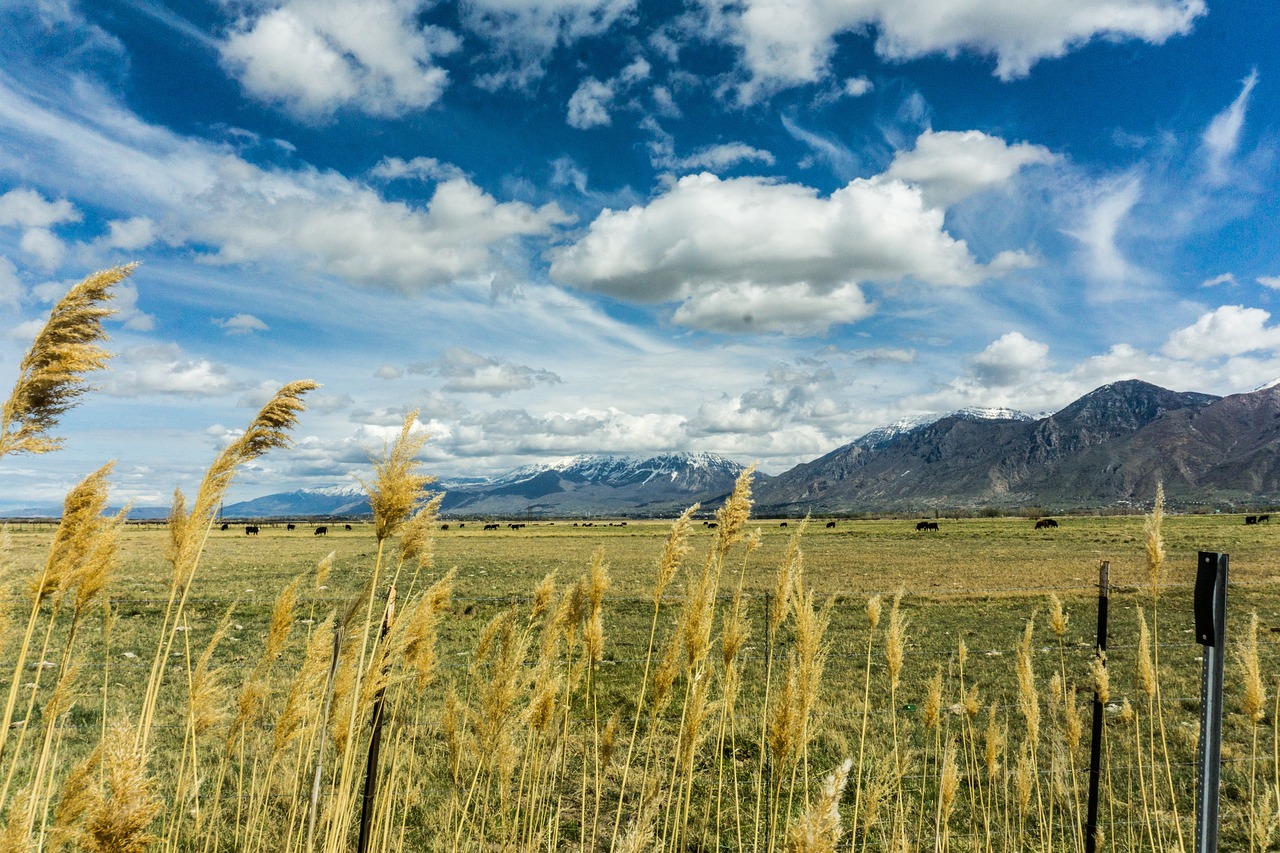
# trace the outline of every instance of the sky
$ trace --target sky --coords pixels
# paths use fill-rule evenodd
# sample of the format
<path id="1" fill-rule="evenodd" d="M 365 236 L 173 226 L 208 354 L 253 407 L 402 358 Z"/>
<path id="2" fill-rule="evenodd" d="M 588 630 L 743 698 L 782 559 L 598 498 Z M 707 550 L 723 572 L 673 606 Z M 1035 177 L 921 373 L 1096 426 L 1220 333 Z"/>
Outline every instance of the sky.
<path id="1" fill-rule="evenodd" d="M 358 482 L 411 411 L 428 434 L 425 469 L 442 477 L 484 476 L 580 453 L 717 452 L 775 475 L 900 418 L 976 405 L 1051 413 L 1102 384 L 1135 377 L 1176 391 L 1240 394 L 1280 377 L 1280 5 L 1219 0 L 586 0 L 100 0 L 0 0 L 0 266 L 0 365 L 10 378 L 53 303 L 86 274 L 124 262 L 141 262 L 115 297 L 110 367 L 59 425 L 61 452 L 0 459 L 0 508 L 58 502 L 72 484 L 110 459 L 115 500 L 167 506 L 176 487 L 190 494 L 210 461 L 284 382 L 318 381 L 289 450 L 272 452 L 241 472 L 230 498 Z"/>

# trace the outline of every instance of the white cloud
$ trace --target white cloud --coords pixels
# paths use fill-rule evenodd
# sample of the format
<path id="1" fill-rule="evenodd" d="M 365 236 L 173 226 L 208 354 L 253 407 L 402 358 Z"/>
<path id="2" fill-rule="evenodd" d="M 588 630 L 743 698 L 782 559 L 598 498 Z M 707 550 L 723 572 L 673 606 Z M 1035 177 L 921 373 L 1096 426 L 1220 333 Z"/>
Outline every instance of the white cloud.
<path id="1" fill-rule="evenodd" d="M 0 256 L 0 306 L 17 307 L 23 294 L 23 287 L 18 277 L 16 267 L 7 257 Z"/>
<path id="2" fill-rule="evenodd" d="M 465 173 L 457 166 L 441 162 L 435 158 L 419 156 L 408 161 L 395 157 L 386 157 L 370 171 L 370 176 L 386 180 L 413 179 L 440 181 L 466 178 Z"/>
<path id="3" fill-rule="evenodd" d="M 380 116 L 394 116 L 432 105 L 441 95 L 447 83 L 447 73 L 435 64 L 439 57 L 457 50 L 461 43 L 455 35 L 438 27 L 421 25 L 417 17 L 430 4 L 416 0 L 293 0 L 244 20 L 221 45 L 222 61 L 253 97 L 282 106 L 303 118 L 323 117 L 345 107 Z"/>
<path id="4" fill-rule="evenodd" d="M 1258 276 L 1255 280 L 1260 284 L 1271 289 L 1275 289 L 1280 290 L 1280 276 Z"/>
<path id="5" fill-rule="evenodd" d="M 223 147 L 178 136 L 140 121 L 94 89 L 80 84 L 75 93 L 76 112 L 65 115 L 0 84 L 0 123 L 7 128 L 0 151 L 8 157 L 32 145 L 41 149 L 43 174 L 49 183 L 74 185 L 78 193 L 104 206 L 146 211 L 165 222 L 166 237 L 174 243 L 211 247 L 210 260 L 225 262 L 272 262 L 298 265 L 310 273 L 336 277 L 355 283 L 408 290 L 505 275 L 522 262 L 523 250 L 513 244 L 527 236 L 544 235 L 569 219 L 555 203 L 536 208 L 521 202 L 500 202 L 463 177 L 440 181 L 425 205 L 386 201 L 368 184 L 314 168 L 263 167 L 247 162 Z"/>
<path id="6" fill-rule="evenodd" d="M 824 199 L 809 187 L 750 177 L 725 179 L 706 173 L 683 177 L 646 205 L 601 213 L 578 243 L 553 252 L 552 277 L 568 284 L 642 302 L 682 301 L 677 320 L 711 328 L 750 327 L 771 331 L 791 331 L 853 321 L 870 313 L 858 287 L 859 283 L 896 281 L 908 276 L 933 285 L 975 285 L 994 271 L 975 262 L 964 242 L 953 238 L 943 228 L 944 212 L 926 205 L 920 190 L 893 179 L 856 179 Z M 998 260 L 1001 268 L 1025 263 L 1025 256 L 1010 252 Z M 822 323 L 816 316 L 823 310 L 835 319 Z"/>
<path id="7" fill-rule="evenodd" d="M 64 242 L 47 229 L 43 228 L 29 228 L 23 234 L 19 244 L 22 251 L 32 258 L 35 263 L 47 271 L 55 270 L 62 262 L 67 250 Z"/>
<path id="8" fill-rule="evenodd" d="M 232 380 L 226 367 L 203 359 L 193 359 L 186 356 L 177 345 L 158 345 L 129 349 L 119 354 L 111 361 L 101 386 L 103 392 L 116 397 L 134 397 L 152 395 L 172 395 L 188 397 L 215 397 L 234 392 L 240 387 Z"/>
<path id="9" fill-rule="evenodd" d="M 740 142 L 733 142 L 706 147 L 686 157 L 678 159 L 673 165 L 680 170 L 701 170 L 705 169 L 715 172 L 719 172 L 745 162 L 757 162 L 772 166 L 775 162 L 775 158 L 770 152 L 756 148 Z"/>
<path id="10" fill-rule="evenodd" d="M 584 38 L 601 35 L 635 8 L 635 0 L 470 0 L 458 6 L 463 26 L 477 34 L 490 51 L 489 61 L 497 66 L 495 70 L 483 74 L 478 81 L 483 88 L 495 89 L 508 86 L 524 88 L 543 75 L 546 61 L 557 46 L 569 46 Z"/>
<path id="11" fill-rule="evenodd" d="M 942 131 L 926 131 L 918 137 L 912 150 L 897 152 L 884 177 L 900 179 L 921 188 L 927 203 L 933 206 L 946 207 L 974 194 L 1009 181 L 1019 170 L 1028 165 L 1053 163 L 1056 158 L 1045 147 L 1023 143 L 1009 145 L 1003 140 L 975 130 L 962 132 Z"/>
<path id="12" fill-rule="evenodd" d="M 1046 344 L 1029 339 L 1019 332 L 1008 332 L 969 360 L 969 371 L 983 387 L 1006 387 L 1020 384 L 1044 368 L 1049 349 Z"/>
<path id="13" fill-rule="evenodd" d="M 873 88 L 873 84 L 871 80 L 864 76 L 846 78 L 841 88 L 843 94 L 849 97 L 860 97 L 871 92 Z"/>
<path id="14" fill-rule="evenodd" d="M 724 0 L 706 0 L 713 22 L 724 21 L 727 38 L 738 47 L 749 78 L 740 93 L 748 102 L 782 88 L 816 82 L 827 76 L 837 34 L 874 30 L 877 53 L 888 59 L 903 60 L 933 54 L 954 55 L 962 50 L 996 58 L 995 75 L 1005 80 L 1026 76 L 1037 61 L 1058 57 L 1095 39 L 1115 41 L 1132 38 L 1158 44 L 1173 36 L 1189 32 L 1196 18 L 1205 13 L 1204 0 L 1077 0 L 1071 3 L 1012 0 L 852 0 L 836 3 L 829 0 L 750 0 L 732 4 Z"/>
<path id="15" fill-rule="evenodd" d="M 1204 361 L 1262 351 L 1273 353 L 1280 349 L 1280 326 L 1266 326 L 1271 314 L 1262 309 L 1233 305 L 1220 307 L 1202 315 L 1193 325 L 1174 331 L 1162 349 L 1167 356 L 1195 361 Z"/>
<path id="16" fill-rule="evenodd" d="M 240 313 L 227 318 L 215 318 L 212 323 L 222 328 L 230 335 L 244 335 L 252 333 L 269 331 L 269 326 L 257 317 L 244 313 Z"/>
<path id="17" fill-rule="evenodd" d="M 586 193 L 588 178 L 586 172 L 577 165 L 571 157 L 563 156 L 556 159 L 552 162 L 553 173 L 552 178 L 552 185 L 559 187 L 572 186 L 580 193 Z"/>
<path id="18" fill-rule="evenodd" d="M 145 216 L 137 216 L 124 220 L 113 220 L 108 223 L 109 232 L 103 241 L 105 247 L 130 251 L 142 249 L 148 246 L 156 240 L 156 226 L 152 219 Z"/>
<path id="19" fill-rule="evenodd" d="M 404 372 L 401 368 L 388 364 L 381 364 L 375 371 L 374 376 L 379 379 L 388 380 L 400 379 L 404 374 Z"/>
<path id="20" fill-rule="evenodd" d="M 613 86 L 608 83 L 600 81 L 593 77 L 588 77 L 582 81 L 569 100 L 566 121 L 572 127 L 583 130 L 612 124 L 609 110 L 614 94 Z"/>
<path id="21" fill-rule="evenodd" d="M 1205 280 L 1199 285 L 1203 288 L 1208 288 L 1226 284 L 1234 285 L 1237 283 L 1234 274 L 1228 272 Z"/>
<path id="22" fill-rule="evenodd" d="M 844 284 L 830 291 L 815 288 L 803 283 L 769 286 L 745 283 L 691 294 L 674 313 L 672 321 L 687 327 L 730 333 L 779 333 L 797 335 L 823 335 L 831 326 L 855 322 L 871 315 L 873 310 L 856 284 Z"/>
<path id="23" fill-rule="evenodd" d="M 1088 273 L 1097 278 L 1117 282 L 1141 277 L 1141 273 L 1130 264 L 1117 244 L 1117 237 L 1123 223 L 1142 195 L 1142 182 L 1137 176 L 1131 176 L 1101 186 L 1087 213 L 1082 229 L 1070 233 L 1085 247 Z"/>
<path id="24" fill-rule="evenodd" d="M 1237 150 L 1250 95 L 1259 80 L 1256 67 L 1242 83 L 1241 91 L 1229 106 L 1213 118 L 1204 132 L 1202 138 L 1208 169 L 1208 177 L 1211 183 L 1220 184 L 1227 180 L 1231 161 Z"/>
<path id="25" fill-rule="evenodd" d="M 54 225 L 81 221 L 81 214 L 68 200 L 49 201 L 36 191 L 18 187 L 0 196 L 0 226 L 14 226 L 26 229 L 47 229 Z"/>
<path id="26" fill-rule="evenodd" d="M 529 389 L 538 384 L 557 384 L 561 382 L 560 377 L 550 371 L 507 362 L 481 355 L 461 347 L 450 348 L 438 361 L 410 368 L 415 372 L 433 373 L 447 380 L 444 386 L 445 390 L 466 393 L 486 393 L 496 397 L 510 392 Z"/>

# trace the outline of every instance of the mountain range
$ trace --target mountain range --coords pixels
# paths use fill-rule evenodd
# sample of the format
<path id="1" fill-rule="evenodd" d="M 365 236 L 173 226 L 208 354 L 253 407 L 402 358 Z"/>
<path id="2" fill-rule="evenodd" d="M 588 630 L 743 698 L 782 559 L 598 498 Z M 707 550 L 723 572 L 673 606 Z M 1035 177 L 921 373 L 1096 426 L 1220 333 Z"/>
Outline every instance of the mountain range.
<path id="1" fill-rule="evenodd" d="M 1160 481 L 1171 507 L 1231 509 L 1280 505 L 1280 382 L 1230 397 L 1168 390 L 1136 379 L 1100 387 L 1053 414 L 1033 415 L 1002 408 L 974 408 L 907 419 L 877 428 L 821 457 L 773 477 L 757 474 L 752 491 L 757 515 L 786 515 L 1040 507 L 1054 511 L 1148 506 Z M 672 453 L 648 457 L 596 454 L 522 467 L 495 478 L 445 480 L 431 487 L 446 492 L 440 512 L 446 517 L 668 517 L 695 502 L 714 509 L 731 490 L 744 465 L 714 453 Z M 273 494 L 224 507 L 223 517 L 240 518 L 368 515 L 371 511 L 363 488 L 353 485 Z M 57 515 L 53 511 L 21 510 L 7 515 Z"/>

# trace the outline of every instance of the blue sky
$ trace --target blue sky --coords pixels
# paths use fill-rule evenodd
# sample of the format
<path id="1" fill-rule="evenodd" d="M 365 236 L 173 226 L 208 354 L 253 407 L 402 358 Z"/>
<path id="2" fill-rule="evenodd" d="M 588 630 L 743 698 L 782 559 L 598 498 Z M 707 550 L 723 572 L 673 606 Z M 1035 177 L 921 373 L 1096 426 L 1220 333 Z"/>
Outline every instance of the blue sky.
<path id="1" fill-rule="evenodd" d="M 980 404 L 1050 412 L 1106 382 L 1137 377 L 1172 389 L 1236 394 L 1280 377 L 1280 197 L 1277 193 L 1280 8 L 1209 0 L 695 0 L 641 3 L 624 0 L 304 0 L 200 2 L 0 0 L 5 39 L 0 49 L 0 360 L 11 373 L 53 301 L 91 270 L 138 259 L 110 327 L 115 358 L 91 396 L 63 420 L 64 451 L 0 465 L 0 507 L 56 500 L 82 475 L 113 458 L 118 499 L 165 505 L 174 487 L 191 490 L 214 453 L 285 380 L 320 381 L 289 452 L 273 453 L 239 478 L 236 497 L 352 481 L 412 409 L 431 435 L 426 462 L 440 476 L 484 475 L 580 452 L 716 451 L 776 474 L 898 418 Z"/>

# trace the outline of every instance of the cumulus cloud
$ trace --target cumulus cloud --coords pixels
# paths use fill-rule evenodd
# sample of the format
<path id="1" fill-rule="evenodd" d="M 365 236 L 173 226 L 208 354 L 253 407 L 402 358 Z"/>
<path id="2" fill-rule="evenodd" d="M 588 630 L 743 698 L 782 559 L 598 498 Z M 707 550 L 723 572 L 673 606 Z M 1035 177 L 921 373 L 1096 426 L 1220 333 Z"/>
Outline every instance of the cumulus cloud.
<path id="1" fill-rule="evenodd" d="M 1003 252 L 990 267 L 976 262 L 965 243 L 944 231 L 944 212 L 927 204 L 923 190 L 887 175 L 856 179 L 823 199 L 813 188 L 752 177 L 725 179 L 704 173 L 682 177 L 646 205 L 601 213 L 578 242 L 552 252 L 552 277 L 566 284 L 641 302 L 681 301 L 674 319 L 683 325 L 720 330 L 810 333 L 866 317 L 871 311 L 859 285 L 911 278 L 933 285 L 970 286 L 991 275 L 1030 263 L 1025 253 Z"/>
<path id="2" fill-rule="evenodd" d="M 17 188 L 0 195 L 0 226 L 14 226 L 25 229 L 46 229 L 59 224 L 77 222 L 81 220 L 81 213 L 67 200 L 49 201 L 36 191 L 24 188 Z"/>
<path id="3" fill-rule="evenodd" d="M 466 393 L 486 393 L 495 397 L 518 390 L 526 390 L 540 384 L 557 384 L 561 382 L 560 377 L 553 372 L 512 363 L 481 355 L 461 347 L 450 348 L 439 360 L 410 368 L 415 372 L 434 374 L 446 379 L 444 390 Z"/>
<path id="4" fill-rule="evenodd" d="M 156 345 L 125 350 L 113 359 L 101 384 L 102 392 L 119 397 L 134 397 L 154 395 L 171 395 L 187 397 L 217 397 L 239 390 L 226 367 L 204 359 L 187 357 L 177 345 Z"/>
<path id="5" fill-rule="evenodd" d="M 902 180 L 920 188 L 928 205 L 946 207 L 980 191 L 1007 183 L 1019 170 L 1028 165 L 1053 163 L 1056 158 L 1045 147 L 1024 143 L 1010 145 L 1003 140 L 975 130 L 962 132 L 942 131 L 926 131 L 917 138 L 913 150 L 897 152 L 884 177 Z"/>
<path id="6" fill-rule="evenodd" d="M 244 313 L 240 313 L 227 318 L 214 318 L 213 323 L 223 329 L 230 335 L 245 335 L 257 332 L 269 331 L 269 326 L 257 317 Z"/>
<path id="7" fill-rule="evenodd" d="M 1167 356 L 1195 361 L 1203 361 L 1236 356 L 1258 351 L 1276 352 L 1280 347 L 1280 326 L 1267 326 L 1271 314 L 1262 309 L 1233 305 L 1220 307 L 1204 314 L 1192 325 L 1175 331 L 1161 349 Z"/>
<path id="8" fill-rule="evenodd" d="M 1260 276 L 1255 279 L 1257 282 L 1265 287 L 1272 289 L 1280 290 L 1280 276 Z"/>
<path id="9" fill-rule="evenodd" d="M 145 216 L 137 216 L 122 220 L 113 220 L 108 223 L 109 232 L 102 241 L 105 247 L 131 251 L 142 249 L 148 246 L 156 240 L 156 225 L 151 219 Z"/>
<path id="10" fill-rule="evenodd" d="M 29 228 L 23 234 L 19 244 L 21 249 L 35 264 L 48 271 L 56 269 L 62 262 L 66 254 L 67 249 L 66 244 L 49 230 L 44 228 Z"/>
<path id="11" fill-rule="evenodd" d="M 293 0 L 244 19 L 220 46 L 223 63 L 251 96 L 276 104 L 303 118 L 323 118 L 344 107 L 380 116 L 394 116 L 430 106 L 441 96 L 447 83 L 447 73 L 435 63 L 439 57 L 457 50 L 461 43 L 455 34 L 438 27 L 421 25 L 416 19 L 431 4 L 417 0 Z"/>
<path id="12" fill-rule="evenodd" d="M 1256 67 L 1242 83 L 1241 91 L 1229 106 L 1214 117 L 1202 135 L 1202 140 L 1208 169 L 1207 176 L 1211 183 L 1220 184 L 1228 179 L 1231 162 L 1238 148 L 1240 135 L 1243 128 L 1249 98 L 1258 81 L 1258 73 Z"/>
<path id="13" fill-rule="evenodd" d="M 1010 332 L 1002 336 L 969 360 L 969 372 L 984 387 L 1006 387 L 1021 383 L 1044 367 L 1049 350 L 1046 344 L 1029 339 L 1019 332 Z"/>
<path id="14" fill-rule="evenodd" d="M 582 81 L 569 100 L 566 121 L 572 127 L 583 130 L 612 124 L 609 109 L 614 96 L 614 90 L 612 85 L 589 76 Z"/>
<path id="15" fill-rule="evenodd" d="M 779 89 L 816 82 L 827 74 L 838 34 L 875 31 L 877 53 L 886 59 L 903 60 L 934 54 L 953 55 L 963 50 L 996 58 L 995 75 L 1006 80 L 1026 76 L 1033 65 L 1044 59 L 1058 57 L 1097 38 L 1113 41 L 1135 39 L 1158 44 L 1173 36 L 1187 33 L 1205 9 L 1204 0 L 1080 0 L 1070 3 L 1028 3 L 1021 0 L 857 0 L 836 4 L 820 0 L 751 0 L 733 4 L 721 0 L 707 4 L 713 11 L 711 21 L 723 23 L 726 38 L 737 47 L 749 78 L 741 90 L 741 97 L 749 102 Z"/>
<path id="16" fill-rule="evenodd" d="M 847 78 L 841 86 L 842 93 L 846 96 L 851 97 L 860 97 L 871 92 L 873 88 L 873 84 L 871 80 L 864 76 Z"/>
<path id="17" fill-rule="evenodd" d="M 483 88 L 526 87 L 541 77 L 547 60 L 557 46 L 571 45 L 582 39 L 602 34 L 635 8 L 635 0 L 487 0 L 471 0 L 458 6 L 463 26 L 480 37 L 489 50 L 482 63 L 494 68 L 481 74 L 477 81 Z"/>

